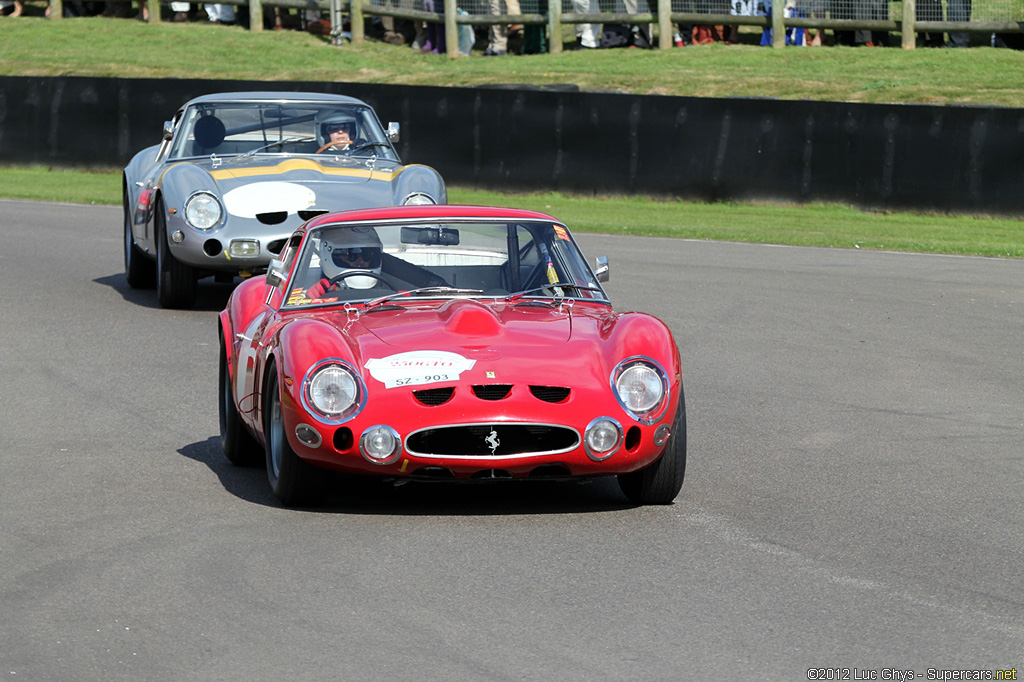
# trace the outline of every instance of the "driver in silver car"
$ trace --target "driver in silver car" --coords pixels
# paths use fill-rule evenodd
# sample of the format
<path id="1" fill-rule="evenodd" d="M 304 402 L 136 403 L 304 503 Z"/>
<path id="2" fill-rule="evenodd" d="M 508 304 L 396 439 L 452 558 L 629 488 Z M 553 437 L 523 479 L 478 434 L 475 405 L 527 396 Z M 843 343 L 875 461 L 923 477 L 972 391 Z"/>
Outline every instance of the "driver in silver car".
<path id="1" fill-rule="evenodd" d="M 345 112 L 332 111 L 318 114 L 315 124 L 316 139 L 319 146 L 318 153 L 329 151 L 335 152 L 348 150 L 355 142 L 357 131 L 357 126 L 355 116 Z"/>

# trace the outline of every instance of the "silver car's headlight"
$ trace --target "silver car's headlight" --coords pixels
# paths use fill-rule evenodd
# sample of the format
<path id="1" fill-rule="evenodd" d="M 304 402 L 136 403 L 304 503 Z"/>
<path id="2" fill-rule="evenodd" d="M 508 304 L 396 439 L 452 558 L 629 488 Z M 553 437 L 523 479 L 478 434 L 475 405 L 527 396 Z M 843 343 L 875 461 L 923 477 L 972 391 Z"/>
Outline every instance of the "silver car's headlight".
<path id="1" fill-rule="evenodd" d="M 334 421 L 353 416 L 361 407 L 363 392 L 361 382 L 353 370 L 337 361 L 326 361 L 314 367 L 308 372 L 304 381 L 303 397 L 308 408 L 315 413 L 329 420 Z"/>
<path id="2" fill-rule="evenodd" d="M 612 376 L 612 385 L 618 402 L 629 414 L 642 423 L 648 424 L 656 422 L 668 402 L 669 389 L 665 372 L 656 362 L 647 358 L 635 357 L 621 362 L 614 370 Z"/>
<path id="3" fill-rule="evenodd" d="M 408 195 L 403 201 L 403 205 L 432 205 L 437 203 L 430 195 L 419 192 Z"/>
<path id="4" fill-rule="evenodd" d="M 198 230 L 208 230 L 218 225 L 223 213 L 220 203 L 213 194 L 204 191 L 195 193 L 186 200 L 184 210 L 184 216 L 187 223 Z"/>

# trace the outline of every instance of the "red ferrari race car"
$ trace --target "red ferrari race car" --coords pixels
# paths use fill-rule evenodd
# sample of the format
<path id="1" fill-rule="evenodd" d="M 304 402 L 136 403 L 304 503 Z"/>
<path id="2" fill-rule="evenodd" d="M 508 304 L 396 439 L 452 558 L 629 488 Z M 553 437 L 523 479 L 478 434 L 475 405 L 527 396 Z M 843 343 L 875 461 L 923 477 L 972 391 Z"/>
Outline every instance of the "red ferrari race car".
<path id="1" fill-rule="evenodd" d="M 221 342 L 219 400 L 221 441 L 229 461 L 240 465 L 265 463 L 273 494 L 286 506 L 310 505 L 321 499 L 333 478 L 325 470 L 402 480 L 571 479 L 615 475 L 625 497 L 637 504 L 671 504 L 683 484 L 686 455 L 686 424 L 679 352 L 668 326 L 648 313 L 614 311 L 601 283 L 609 278 L 608 260 L 602 257 L 590 268 L 565 224 L 543 213 L 502 208 L 437 205 L 382 208 L 326 214 L 308 221 L 295 232 L 265 276 L 247 279 L 236 288 L 218 319 Z"/>

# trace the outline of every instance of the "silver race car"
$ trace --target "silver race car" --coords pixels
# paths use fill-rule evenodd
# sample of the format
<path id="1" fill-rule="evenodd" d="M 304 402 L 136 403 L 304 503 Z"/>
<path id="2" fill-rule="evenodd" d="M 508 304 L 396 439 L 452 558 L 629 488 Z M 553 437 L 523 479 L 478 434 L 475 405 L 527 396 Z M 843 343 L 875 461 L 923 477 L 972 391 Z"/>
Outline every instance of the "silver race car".
<path id="1" fill-rule="evenodd" d="M 188 308 L 194 304 L 198 279 L 209 276 L 225 281 L 261 273 L 280 252 L 288 237 L 307 219 L 326 212 L 358 208 L 447 203 L 446 185 L 437 171 L 425 165 L 403 165 L 393 145 L 399 138 L 399 125 L 391 122 L 385 131 L 372 108 L 358 99 L 337 95 L 307 93 L 255 92 L 211 94 L 188 101 L 164 127 L 161 143 L 138 152 L 124 169 L 123 188 L 125 275 L 132 288 L 156 288 L 160 305 L 170 308 Z"/>

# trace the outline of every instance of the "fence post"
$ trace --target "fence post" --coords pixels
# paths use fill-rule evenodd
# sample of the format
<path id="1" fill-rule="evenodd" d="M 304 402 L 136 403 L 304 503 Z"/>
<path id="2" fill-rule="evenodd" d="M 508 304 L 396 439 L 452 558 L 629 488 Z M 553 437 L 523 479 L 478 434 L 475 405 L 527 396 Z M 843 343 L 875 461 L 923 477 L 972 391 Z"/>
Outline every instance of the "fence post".
<path id="1" fill-rule="evenodd" d="M 561 19 L 562 13 L 561 0 L 548 0 L 548 31 L 549 35 L 548 46 L 550 54 L 560 54 L 563 50 L 563 44 L 561 28 Z"/>
<path id="2" fill-rule="evenodd" d="M 903 0 L 902 5 L 902 9 L 903 13 L 901 25 L 902 48 L 906 50 L 911 50 L 915 48 L 916 44 L 916 33 L 915 29 L 916 11 L 916 0 Z"/>
<path id="3" fill-rule="evenodd" d="M 458 26 L 456 22 L 457 12 L 457 0 L 444 0 L 444 9 L 445 47 L 447 54 L 450 59 L 458 58 L 460 55 L 458 48 Z"/>
<path id="4" fill-rule="evenodd" d="M 51 0 L 48 4 L 50 12 L 49 17 L 53 19 L 59 19 L 63 18 L 63 4 L 62 0 Z"/>
<path id="5" fill-rule="evenodd" d="M 355 43 L 364 41 L 365 37 L 364 16 L 362 6 L 362 0 L 350 0 L 349 4 L 350 16 L 350 21 L 351 41 Z M 343 21 L 339 16 L 339 22 Z M 340 4 L 339 6 L 339 14 L 340 12 Z"/>
<path id="6" fill-rule="evenodd" d="M 249 31 L 263 31 L 263 15 L 262 0 L 249 0 L 248 6 L 249 14 Z"/>
<path id="7" fill-rule="evenodd" d="M 160 0 L 146 0 L 146 4 L 148 12 L 148 23 L 161 23 L 161 7 Z"/>
<path id="8" fill-rule="evenodd" d="M 670 0 L 657 0 L 657 16 L 659 33 L 658 44 L 659 49 L 668 49 L 674 46 L 673 35 L 675 32 L 672 25 L 671 16 L 672 9 Z"/>
<path id="9" fill-rule="evenodd" d="M 771 13 L 772 37 L 772 48 L 779 48 L 785 47 L 786 41 L 784 20 L 785 10 L 785 0 L 773 0 Z"/>

